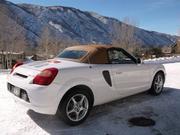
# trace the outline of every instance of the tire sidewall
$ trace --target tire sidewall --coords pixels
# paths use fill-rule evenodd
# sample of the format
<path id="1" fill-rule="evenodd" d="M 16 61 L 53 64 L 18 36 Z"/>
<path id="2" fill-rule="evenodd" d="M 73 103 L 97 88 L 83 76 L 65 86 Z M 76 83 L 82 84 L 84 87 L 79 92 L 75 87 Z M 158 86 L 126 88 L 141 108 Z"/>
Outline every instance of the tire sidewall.
<path id="1" fill-rule="evenodd" d="M 156 74 L 154 77 L 152 85 L 150 91 L 151 94 L 156 95 L 160 95 L 162 92 L 164 88 L 164 84 L 165 80 L 163 73 L 159 73 L 161 72 L 157 73 Z M 161 91 L 157 92 L 154 86 L 155 84 L 155 82 L 156 78 L 160 75 L 163 79 L 163 85 Z"/>
<path id="2" fill-rule="evenodd" d="M 87 118 L 89 114 L 91 109 L 92 109 L 92 99 L 90 95 L 87 91 L 83 90 L 76 90 L 72 91 L 68 96 L 67 94 L 67 97 L 63 99 L 65 100 L 61 102 L 58 108 L 58 112 L 61 119 L 67 124 L 73 126 L 78 125 L 85 121 Z M 79 121 L 74 121 L 70 120 L 68 116 L 67 117 L 66 108 L 68 103 L 71 98 L 75 95 L 77 94 L 83 94 L 88 99 L 89 107 L 87 112 L 85 116 Z"/>

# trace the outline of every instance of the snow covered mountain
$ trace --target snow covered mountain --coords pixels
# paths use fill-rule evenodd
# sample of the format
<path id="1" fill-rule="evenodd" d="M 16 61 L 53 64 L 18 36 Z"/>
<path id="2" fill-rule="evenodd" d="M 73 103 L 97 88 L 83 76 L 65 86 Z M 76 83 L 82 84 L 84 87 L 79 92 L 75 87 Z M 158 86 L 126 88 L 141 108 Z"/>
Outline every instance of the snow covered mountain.
<path id="1" fill-rule="evenodd" d="M 8 1 L 0 0 L 0 15 L 5 15 L 9 20 L 7 24 L 12 26 L 8 27 L 10 28 L 17 23 L 20 33 L 24 35 L 29 44 L 33 46 L 37 45 L 39 39 L 41 39 L 44 28 L 47 27 L 50 32 L 49 37 L 53 40 L 61 40 L 71 42 L 77 42 L 83 44 L 98 43 L 107 44 L 111 44 L 115 40 L 119 34 L 121 39 L 122 31 L 117 31 L 117 28 L 121 27 L 123 23 L 116 19 L 102 16 L 96 13 L 83 11 L 73 8 L 66 7 L 60 6 L 53 6 L 47 7 L 35 5 L 25 4 L 14 4 Z M 176 40 L 176 36 L 172 36 L 167 34 L 160 33 L 152 31 L 148 31 L 140 28 L 134 27 L 134 36 L 142 45 L 147 46 L 153 46 L 151 45 L 160 46 L 169 45 L 173 44 Z M 14 31 L 9 30 L 13 33 L 14 35 Z M 131 28 L 132 26 L 127 25 Z M 0 26 L 1 28 L 5 26 Z"/>

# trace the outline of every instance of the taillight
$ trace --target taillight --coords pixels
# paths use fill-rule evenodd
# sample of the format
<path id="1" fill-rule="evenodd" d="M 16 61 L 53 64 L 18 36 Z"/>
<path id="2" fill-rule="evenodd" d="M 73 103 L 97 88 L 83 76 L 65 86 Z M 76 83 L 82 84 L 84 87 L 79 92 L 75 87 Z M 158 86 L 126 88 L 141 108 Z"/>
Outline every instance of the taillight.
<path id="1" fill-rule="evenodd" d="M 58 72 L 58 69 L 54 68 L 49 68 L 42 71 L 42 72 L 37 75 L 36 76 L 33 80 L 33 84 L 44 85 L 48 85 L 52 83 L 52 82 L 55 78 Z"/>
<path id="2" fill-rule="evenodd" d="M 21 62 L 19 62 L 15 64 L 12 69 L 10 73 L 12 73 L 15 69 L 16 68 L 19 66 L 23 65 L 23 63 Z"/>

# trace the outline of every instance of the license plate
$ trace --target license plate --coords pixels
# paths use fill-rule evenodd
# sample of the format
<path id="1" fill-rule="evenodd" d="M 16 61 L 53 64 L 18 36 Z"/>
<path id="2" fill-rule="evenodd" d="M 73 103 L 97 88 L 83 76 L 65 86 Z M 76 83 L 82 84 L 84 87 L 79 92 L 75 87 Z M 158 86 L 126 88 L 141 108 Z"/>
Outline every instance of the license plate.
<path id="1" fill-rule="evenodd" d="M 17 96 L 20 96 L 20 88 L 14 87 L 13 89 L 13 93 Z"/>

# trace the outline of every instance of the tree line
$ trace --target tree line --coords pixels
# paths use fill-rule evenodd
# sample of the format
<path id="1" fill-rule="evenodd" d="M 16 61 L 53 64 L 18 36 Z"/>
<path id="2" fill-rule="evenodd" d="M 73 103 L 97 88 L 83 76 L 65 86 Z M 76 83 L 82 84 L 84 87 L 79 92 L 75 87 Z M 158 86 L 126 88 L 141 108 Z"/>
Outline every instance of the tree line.
<path id="1" fill-rule="evenodd" d="M 2 7 L 0 9 L 0 51 L 2 52 L 6 52 L 8 56 L 9 55 L 10 55 L 14 52 L 25 52 L 25 53 L 33 55 L 33 54 L 40 55 L 46 59 L 50 58 L 58 54 L 59 52 L 60 51 L 69 46 L 76 45 L 80 44 L 76 41 L 64 41 L 61 39 L 56 38 L 58 37 L 52 37 L 51 35 L 51 31 L 48 25 L 43 27 L 42 30 L 39 40 L 36 46 L 30 47 L 26 38 L 26 31 L 16 22 L 20 18 L 16 17 L 15 19 L 11 19 L 8 15 L 10 11 L 6 8 Z M 140 46 L 140 42 L 135 35 L 135 31 L 138 24 L 134 21 L 129 18 L 126 17 L 123 21 L 123 23 L 116 24 L 114 27 L 116 35 L 113 41 L 112 40 L 112 45 L 118 46 L 127 50 L 135 55 L 135 56 L 142 57 L 142 53 L 146 56 L 151 55 L 155 55 L 158 57 L 162 56 L 162 52 L 161 48 L 157 47 L 144 48 Z M 11 63 L 9 64 L 12 65 L 12 57 L 10 56 L 11 57 L 6 57 L 6 61 Z"/>

